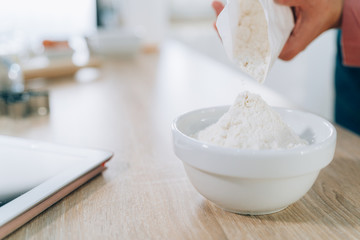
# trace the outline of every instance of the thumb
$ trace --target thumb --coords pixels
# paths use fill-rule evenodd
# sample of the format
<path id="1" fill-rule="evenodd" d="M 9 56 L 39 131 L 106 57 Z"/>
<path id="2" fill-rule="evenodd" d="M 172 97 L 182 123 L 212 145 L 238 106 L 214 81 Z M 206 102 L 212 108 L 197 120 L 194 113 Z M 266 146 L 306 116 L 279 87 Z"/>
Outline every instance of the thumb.
<path id="1" fill-rule="evenodd" d="M 220 14 L 224 7 L 224 4 L 222 2 L 218 1 L 213 1 L 212 4 L 213 9 L 215 10 L 216 16 L 218 16 Z"/>
<path id="2" fill-rule="evenodd" d="M 295 56 L 306 48 L 320 33 L 314 26 L 314 24 L 311 18 L 305 18 L 303 14 L 297 14 L 297 20 L 294 28 L 286 43 L 283 48 L 281 54 L 280 52 L 279 58 L 283 60 L 290 60 L 295 57 Z"/>

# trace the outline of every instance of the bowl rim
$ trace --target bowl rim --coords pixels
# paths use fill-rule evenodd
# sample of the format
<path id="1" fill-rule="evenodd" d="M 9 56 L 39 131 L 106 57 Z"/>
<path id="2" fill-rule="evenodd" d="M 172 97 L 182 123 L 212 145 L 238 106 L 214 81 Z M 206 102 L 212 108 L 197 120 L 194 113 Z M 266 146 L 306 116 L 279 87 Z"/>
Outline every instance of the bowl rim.
<path id="1" fill-rule="evenodd" d="M 311 172 L 318 171 L 325 167 L 333 160 L 336 144 L 336 129 L 330 122 L 315 114 L 299 110 L 283 108 L 276 108 L 285 111 L 305 114 L 309 114 L 317 118 L 329 128 L 330 133 L 323 141 L 304 146 L 300 146 L 292 149 L 241 149 L 225 147 L 207 143 L 198 140 L 182 132 L 177 125 L 181 119 L 197 112 L 204 111 L 226 111 L 227 106 L 204 108 L 188 112 L 181 115 L 174 120 L 172 126 L 173 142 L 173 146 L 175 154 L 179 159 L 191 166 L 206 172 L 232 177 L 237 177 L 257 179 L 264 178 L 279 178 L 300 176 Z"/>
<path id="2" fill-rule="evenodd" d="M 317 118 L 322 121 L 325 125 L 329 127 L 330 131 L 330 135 L 324 140 L 313 144 L 302 146 L 297 147 L 289 149 L 246 149 L 225 147 L 201 141 L 184 133 L 178 128 L 177 123 L 183 118 L 189 115 L 197 112 L 208 111 L 213 111 L 221 109 L 225 109 L 230 107 L 230 105 L 219 105 L 221 106 L 210 107 L 197 109 L 183 113 L 174 119 L 172 125 L 172 130 L 176 132 L 195 144 L 200 145 L 209 149 L 220 150 L 220 151 L 225 150 L 230 154 L 236 154 L 240 153 L 245 154 L 257 154 L 255 155 L 272 153 L 277 154 L 291 154 L 299 151 L 303 153 L 312 151 L 321 148 L 325 145 L 328 145 L 331 140 L 336 140 L 337 133 L 336 129 L 329 121 L 322 117 L 316 114 L 302 110 L 285 108 L 281 107 L 272 107 L 273 109 L 278 110 L 289 112 L 296 112 L 310 115 Z"/>

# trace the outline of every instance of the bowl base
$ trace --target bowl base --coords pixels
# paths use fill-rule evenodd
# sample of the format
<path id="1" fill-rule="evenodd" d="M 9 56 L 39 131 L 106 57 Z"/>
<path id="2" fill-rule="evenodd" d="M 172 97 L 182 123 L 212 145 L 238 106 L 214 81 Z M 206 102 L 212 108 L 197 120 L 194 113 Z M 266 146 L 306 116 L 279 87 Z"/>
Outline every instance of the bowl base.
<path id="1" fill-rule="evenodd" d="M 221 207 L 217 205 L 216 206 L 224 210 L 225 211 L 241 215 L 245 215 L 249 216 L 254 215 L 266 215 L 278 212 L 283 210 L 288 207 L 289 206 L 287 206 L 277 209 L 266 211 L 245 211 L 233 209 L 228 209 Z"/>

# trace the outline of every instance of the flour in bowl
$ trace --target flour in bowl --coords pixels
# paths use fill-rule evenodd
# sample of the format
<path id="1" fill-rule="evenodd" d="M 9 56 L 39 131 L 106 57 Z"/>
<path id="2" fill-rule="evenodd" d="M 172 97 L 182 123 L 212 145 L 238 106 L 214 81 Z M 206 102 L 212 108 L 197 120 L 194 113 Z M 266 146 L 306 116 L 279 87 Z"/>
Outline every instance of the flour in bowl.
<path id="1" fill-rule="evenodd" d="M 288 149 L 308 144 L 306 140 L 301 139 L 281 118 L 279 114 L 274 110 L 258 95 L 246 91 L 239 94 L 234 103 L 226 113 L 214 124 L 199 132 L 197 138 L 202 141 L 225 147 L 247 149 Z"/>

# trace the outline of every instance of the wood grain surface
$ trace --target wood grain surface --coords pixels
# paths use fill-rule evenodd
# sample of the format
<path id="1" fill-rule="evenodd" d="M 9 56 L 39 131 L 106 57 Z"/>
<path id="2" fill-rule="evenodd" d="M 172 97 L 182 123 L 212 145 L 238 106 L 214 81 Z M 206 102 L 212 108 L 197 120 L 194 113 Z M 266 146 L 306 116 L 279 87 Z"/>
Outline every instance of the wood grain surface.
<path id="1" fill-rule="evenodd" d="M 297 239 L 360 239 L 360 137 L 338 127 L 338 141 L 334 160 L 329 166 L 322 170 L 312 189 L 300 200 L 279 213 L 261 216 L 244 216 L 223 211 L 205 199 L 196 191 L 187 178 L 181 162 L 174 154 L 172 148 L 170 126 L 172 121 L 178 114 L 201 107 L 231 104 L 238 92 L 248 89 L 262 94 L 269 104 L 288 107 L 292 105 L 272 91 L 250 81 L 244 76 L 196 53 L 177 43 L 169 43 L 159 54 L 141 55 L 131 60 L 110 60 L 102 65 L 99 77 L 89 82 L 77 81 L 76 77 L 49 81 L 44 83 L 50 91 L 51 114 L 47 117 L 36 117 L 19 120 L 0 119 L 0 134 L 9 135 L 77 146 L 94 147 L 112 150 L 115 154 L 106 171 L 68 196 L 10 235 L 8 240 L 27 239 Z"/>

